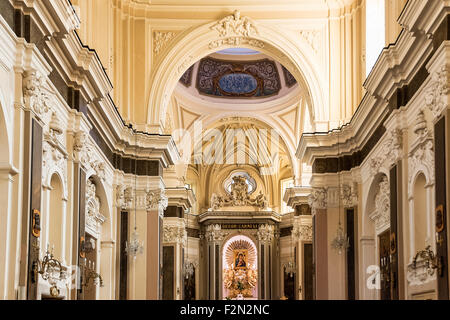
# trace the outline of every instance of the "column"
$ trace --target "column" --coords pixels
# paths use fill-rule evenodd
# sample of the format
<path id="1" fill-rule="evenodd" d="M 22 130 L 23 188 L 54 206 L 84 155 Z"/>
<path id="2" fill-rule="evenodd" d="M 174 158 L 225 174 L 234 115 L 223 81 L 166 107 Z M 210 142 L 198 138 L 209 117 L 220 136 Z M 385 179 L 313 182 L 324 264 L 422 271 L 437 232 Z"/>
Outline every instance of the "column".
<path id="1" fill-rule="evenodd" d="M 259 252 L 258 253 L 258 267 L 259 271 L 258 280 L 258 298 L 264 300 L 268 300 L 272 299 L 272 294 L 271 289 L 273 285 L 272 281 L 273 270 L 273 248 L 274 232 L 275 230 L 274 225 L 264 224 L 260 225 L 257 233 L 258 245 Z"/>
<path id="2" fill-rule="evenodd" d="M 158 300 L 162 298 L 162 249 L 163 221 L 164 211 L 168 205 L 168 201 L 163 188 L 159 188 L 147 192 L 147 230 L 146 253 L 146 274 L 147 278 L 146 295 L 147 300 Z"/>
<path id="3" fill-rule="evenodd" d="M 309 200 L 309 205 L 311 206 L 314 223 L 313 238 L 314 276 L 314 284 L 315 300 L 324 300 L 328 299 L 328 239 L 327 235 L 328 231 L 327 224 L 327 211 L 326 207 L 327 201 L 327 192 L 325 188 L 314 188 L 311 193 Z"/>
<path id="4" fill-rule="evenodd" d="M 207 297 L 211 300 L 219 300 L 221 297 L 222 290 L 221 286 L 222 282 L 221 272 L 222 268 L 221 263 L 220 250 L 225 234 L 221 229 L 221 226 L 218 224 L 214 224 L 206 226 L 206 231 L 205 235 L 207 242 L 206 250 L 207 270 L 208 275 L 207 277 Z"/>

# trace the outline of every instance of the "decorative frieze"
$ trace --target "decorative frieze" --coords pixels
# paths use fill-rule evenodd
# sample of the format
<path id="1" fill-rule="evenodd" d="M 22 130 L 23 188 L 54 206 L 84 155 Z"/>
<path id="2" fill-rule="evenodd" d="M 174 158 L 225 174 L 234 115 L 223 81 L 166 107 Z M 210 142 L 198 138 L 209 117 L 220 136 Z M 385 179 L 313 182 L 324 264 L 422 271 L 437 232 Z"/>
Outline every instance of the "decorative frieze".
<path id="1" fill-rule="evenodd" d="M 49 103 L 50 99 L 47 93 L 44 88 L 45 79 L 39 72 L 35 71 L 28 71 L 24 73 L 23 82 L 23 93 L 24 101 L 26 106 L 34 111 L 37 115 L 41 117 L 49 111 L 50 107 Z"/>
<path id="2" fill-rule="evenodd" d="M 173 32 L 154 31 L 153 36 L 153 50 L 156 55 L 158 55 L 164 48 L 170 40 L 174 38 L 176 34 Z"/>
<path id="3" fill-rule="evenodd" d="M 220 242 L 224 240 L 224 239 L 229 233 L 222 230 L 220 224 L 212 224 L 207 226 L 205 234 L 205 237 L 208 242 Z"/>
<path id="4" fill-rule="evenodd" d="M 117 207 L 119 207 L 123 209 L 129 209 L 132 207 L 133 197 L 133 188 L 131 187 L 127 187 L 123 185 L 117 185 L 116 188 L 116 203 Z"/>
<path id="5" fill-rule="evenodd" d="M 261 41 L 259 40 L 241 37 L 229 37 L 227 38 L 221 39 L 213 41 L 209 43 L 209 48 L 212 49 L 216 49 L 223 46 L 228 45 L 235 46 L 248 45 L 255 48 L 260 48 L 260 49 L 264 48 L 265 44 Z"/>
<path id="6" fill-rule="evenodd" d="M 106 173 L 106 167 L 104 161 L 100 160 L 98 155 L 97 157 L 94 146 L 90 142 L 87 133 L 83 131 L 79 131 L 74 134 L 73 151 L 73 156 L 74 160 L 79 162 L 88 170 L 92 170 L 92 173 L 99 177 L 101 180 L 105 179 Z"/>
<path id="7" fill-rule="evenodd" d="M 377 191 L 375 198 L 375 210 L 368 216 L 374 221 L 377 234 L 381 233 L 384 230 L 390 226 L 390 187 L 388 179 L 386 176 L 383 176 L 380 181 L 378 186 Z"/>
<path id="8" fill-rule="evenodd" d="M 355 185 L 349 185 L 345 184 L 341 186 L 340 191 L 341 192 L 340 196 L 341 202 L 344 208 L 350 208 L 356 206 L 358 203 L 358 196 L 357 189 Z"/>
<path id="9" fill-rule="evenodd" d="M 311 224 L 301 224 L 295 223 L 291 234 L 294 241 L 312 241 L 312 236 L 313 232 Z"/>
<path id="10" fill-rule="evenodd" d="M 187 232 L 184 226 L 185 225 L 167 225 L 169 226 L 164 225 L 163 228 L 163 242 L 166 243 L 176 243 L 185 246 L 187 241 Z"/>
<path id="11" fill-rule="evenodd" d="M 168 199 L 166 195 L 165 194 L 165 190 L 163 189 L 158 189 L 154 190 L 151 190 L 146 193 L 146 198 L 147 210 L 150 211 L 154 211 L 158 210 L 160 216 L 163 216 L 163 211 L 167 208 L 168 204 Z"/>
<path id="12" fill-rule="evenodd" d="M 383 165 L 389 166 L 390 164 L 394 163 L 401 158 L 402 154 L 403 140 L 403 135 L 402 131 L 398 129 L 394 129 L 389 135 L 385 142 L 381 145 L 380 155 L 372 158 L 370 161 L 370 169 L 373 176 L 377 174 L 380 170 Z"/>
<path id="13" fill-rule="evenodd" d="M 247 17 L 241 17 L 239 10 L 235 10 L 233 14 L 226 17 L 214 24 L 211 28 L 212 29 L 217 31 L 221 37 L 236 36 L 250 37 L 259 34 L 255 24 L 251 18 Z"/>
<path id="14" fill-rule="evenodd" d="M 308 199 L 308 203 L 310 206 L 313 212 L 314 213 L 316 209 L 326 209 L 327 205 L 327 189 L 323 188 L 313 188 L 310 195 Z"/>
<path id="15" fill-rule="evenodd" d="M 256 235 L 257 235 L 257 239 L 261 242 L 269 243 L 273 241 L 275 235 L 274 233 L 275 229 L 273 225 L 267 224 L 263 224 L 261 225 L 260 225 Z"/>

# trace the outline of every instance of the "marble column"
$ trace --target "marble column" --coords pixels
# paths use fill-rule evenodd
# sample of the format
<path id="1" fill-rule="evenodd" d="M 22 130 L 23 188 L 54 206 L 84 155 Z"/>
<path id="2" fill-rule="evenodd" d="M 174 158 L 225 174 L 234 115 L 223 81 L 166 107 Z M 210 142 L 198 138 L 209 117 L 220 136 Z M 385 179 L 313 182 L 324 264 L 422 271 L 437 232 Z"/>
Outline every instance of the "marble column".
<path id="1" fill-rule="evenodd" d="M 208 273 L 207 279 L 208 283 L 207 294 L 208 299 L 213 300 L 219 300 L 222 295 L 222 284 L 221 269 L 222 271 L 220 252 L 220 248 L 226 234 L 221 228 L 220 224 L 214 224 L 206 226 L 206 231 L 205 236 L 207 243 L 206 250 L 207 264 L 206 269 Z"/>

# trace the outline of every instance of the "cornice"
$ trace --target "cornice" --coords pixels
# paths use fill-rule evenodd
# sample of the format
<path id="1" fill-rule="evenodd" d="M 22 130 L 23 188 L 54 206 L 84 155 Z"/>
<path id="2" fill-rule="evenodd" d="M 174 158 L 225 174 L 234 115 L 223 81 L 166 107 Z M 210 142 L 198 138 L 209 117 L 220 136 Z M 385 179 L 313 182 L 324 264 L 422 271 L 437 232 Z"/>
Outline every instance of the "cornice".
<path id="1" fill-rule="evenodd" d="M 367 91 L 350 122 L 337 130 L 324 133 L 303 134 L 297 149 L 296 156 L 308 165 L 312 165 L 317 158 L 332 157 L 350 155 L 361 150 L 382 125 L 383 126 L 392 109 L 391 103 L 396 97 L 397 93 L 409 84 L 419 72 L 423 72 L 424 63 L 434 52 L 433 42 L 428 35 L 436 30 L 441 23 L 444 17 L 442 13 L 450 11 L 445 5 L 450 5 L 450 1 L 433 1 L 432 5 L 424 5 L 422 1 L 409 1 L 399 20 L 403 25 L 416 26 L 412 28 L 404 28 L 395 43 L 384 48 L 371 72 L 363 85 Z M 429 22 L 426 26 L 418 24 L 417 19 L 423 20 L 424 15 Z M 413 92 L 408 92 L 410 102 Z M 435 2 L 443 2 L 437 7 Z M 401 105 L 393 107 L 401 108 Z"/>

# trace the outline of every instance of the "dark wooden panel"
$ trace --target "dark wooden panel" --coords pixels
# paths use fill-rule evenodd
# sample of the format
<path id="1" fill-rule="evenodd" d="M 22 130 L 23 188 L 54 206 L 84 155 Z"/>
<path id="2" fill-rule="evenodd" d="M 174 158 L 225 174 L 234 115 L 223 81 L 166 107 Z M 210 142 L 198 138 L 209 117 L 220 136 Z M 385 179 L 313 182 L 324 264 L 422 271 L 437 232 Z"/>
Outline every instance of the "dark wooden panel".
<path id="1" fill-rule="evenodd" d="M 294 274 L 291 275 L 284 270 L 284 293 L 285 297 L 289 300 L 295 300 L 295 289 L 296 275 Z"/>
<path id="2" fill-rule="evenodd" d="M 174 283 L 175 279 L 174 278 L 175 274 L 174 273 L 174 262 L 175 264 L 174 255 L 174 246 L 163 246 L 163 272 L 162 270 L 163 283 L 162 294 L 163 300 L 174 300 Z"/>
<path id="3" fill-rule="evenodd" d="M 43 135 L 43 130 L 40 124 L 34 119 L 32 119 L 31 124 L 32 128 L 31 133 L 31 143 L 30 188 L 30 193 L 29 195 L 30 199 L 29 226 L 30 226 L 28 234 L 29 239 L 28 244 L 28 261 L 27 294 L 27 299 L 32 300 L 36 300 L 37 296 L 38 280 L 34 271 L 37 265 L 36 264 L 39 258 L 39 251 L 37 250 L 39 243 L 39 239 L 33 233 L 33 211 L 36 210 L 41 211 L 42 170 Z"/>
<path id="4" fill-rule="evenodd" d="M 303 283 L 303 287 L 302 289 L 304 293 L 304 300 L 314 300 L 313 275 L 314 271 L 313 260 L 313 245 L 309 243 L 305 243 L 303 246 Z"/>
<path id="5" fill-rule="evenodd" d="M 184 216 L 183 209 L 182 207 L 172 206 L 168 206 L 164 212 L 164 217 L 170 217 L 183 218 Z"/>
<path id="6" fill-rule="evenodd" d="M 356 289 L 355 284 L 356 280 L 355 273 L 355 232 L 354 209 L 346 209 L 346 229 L 349 242 L 349 246 L 347 252 L 346 261 L 347 259 L 347 300 L 355 300 L 356 294 Z"/>
<path id="7" fill-rule="evenodd" d="M 220 276 L 220 271 L 219 264 L 220 262 L 219 245 L 215 245 L 215 300 L 219 300 L 219 285 L 221 277 Z"/>
<path id="8" fill-rule="evenodd" d="M 120 258 L 119 291 L 119 300 L 127 300 L 128 276 L 128 255 L 125 249 L 128 239 L 129 217 L 129 212 L 123 211 L 120 216 Z"/>
<path id="9" fill-rule="evenodd" d="M 265 252 L 264 244 L 262 244 L 261 247 L 261 265 L 260 269 L 261 283 L 261 297 L 258 298 L 263 299 L 265 299 Z"/>
<path id="10" fill-rule="evenodd" d="M 390 231 L 388 230 L 379 235 L 378 239 L 380 263 L 380 277 L 381 281 L 380 300 L 391 300 L 391 296 L 392 292 L 391 287 L 391 272 L 390 253 Z"/>
<path id="11" fill-rule="evenodd" d="M 86 239 L 85 226 L 85 219 L 86 197 L 86 174 L 84 170 L 80 167 L 78 172 L 79 178 L 79 192 L 78 223 L 78 254 L 77 256 L 78 260 L 78 264 L 80 267 L 80 271 L 84 268 L 86 257 L 85 253 L 83 249 L 82 244 Z M 84 288 L 80 285 L 77 291 L 77 300 L 84 300 Z M 80 279 L 80 283 L 83 283 L 84 279 Z"/>
<path id="12" fill-rule="evenodd" d="M 280 237 L 283 237 L 290 236 L 292 232 L 293 227 L 291 226 L 292 227 L 280 228 Z"/>
<path id="13" fill-rule="evenodd" d="M 399 270 L 398 266 L 399 262 L 398 257 L 398 236 L 399 232 L 398 223 L 398 185 L 397 181 L 398 171 L 398 166 L 396 165 L 390 169 L 390 238 L 390 254 L 391 268 L 390 266 L 391 278 L 390 284 L 391 292 L 391 300 L 399 300 L 399 283 L 398 278 Z"/>
<path id="14" fill-rule="evenodd" d="M 438 300 L 449 300 L 448 270 L 448 266 L 447 264 L 448 258 L 447 218 L 447 209 L 446 198 L 447 192 L 446 179 L 447 175 L 446 160 L 446 130 L 445 117 L 442 117 L 435 125 L 435 175 L 436 183 L 435 181 L 436 219 L 436 254 L 442 265 L 442 270 L 438 274 L 437 280 L 438 286 Z"/>
<path id="15" fill-rule="evenodd" d="M 195 292 L 196 288 L 195 283 L 195 270 L 194 268 L 194 273 L 190 276 L 186 278 L 187 277 L 183 277 L 184 281 L 184 300 L 195 300 Z"/>

